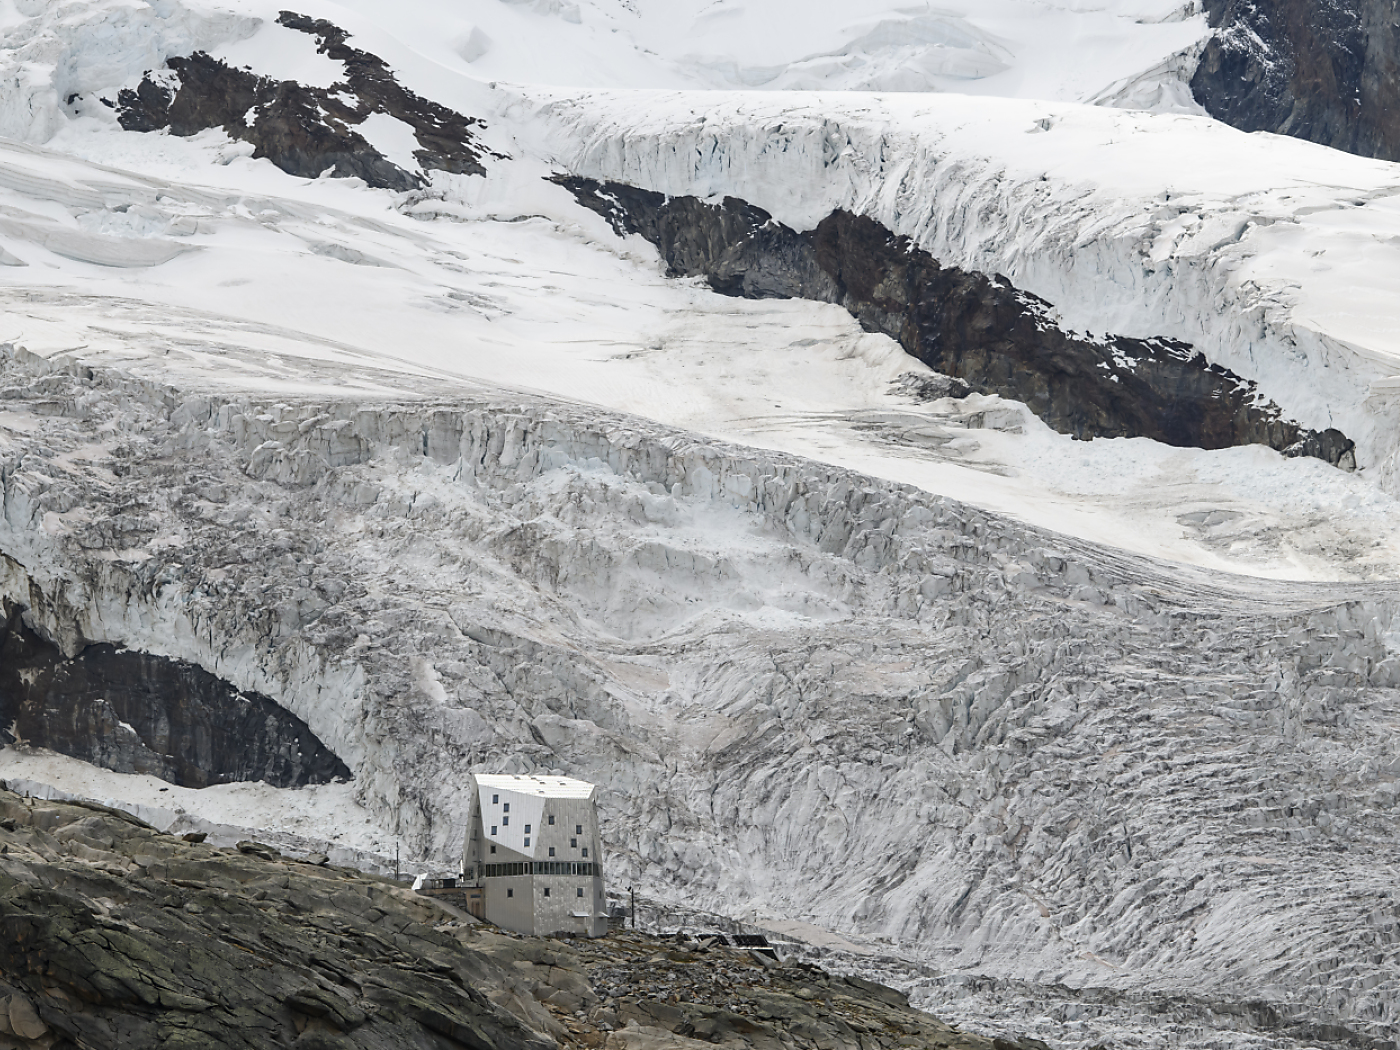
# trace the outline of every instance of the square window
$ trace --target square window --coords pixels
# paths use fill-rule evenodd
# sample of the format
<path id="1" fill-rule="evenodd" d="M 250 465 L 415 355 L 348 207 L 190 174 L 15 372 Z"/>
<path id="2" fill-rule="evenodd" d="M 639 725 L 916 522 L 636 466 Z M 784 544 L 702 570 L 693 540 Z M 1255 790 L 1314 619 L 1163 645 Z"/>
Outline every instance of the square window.
<path id="1" fill-rule="evenodd" d="M 524 847 L 528 848 L 530 845 L 530 839 L 528 835 L 524 839 Z"/>
<path id="2" fill-rule="evenodd" d="M 508 813 L 510 808 L 510 804 L 508 802 L 503 805 L 503 811 Z"/>
<path id="3" fill-rule="evenodd" d="M 576 825 L 576 830 L 575 835 L 582 835 L 582 825 Z"/>
<path id="4" fill-rule="evenodd" d="M 548 815 L 548 825 L 553 826 L 555 823 L 555 819 L 554 815 Z"/>
<path id="5" fill-rule="evenodd" d="M 531 825 L 526 824 L 524 828 L 524 833 L 527 835 L 531 833 Z"/>
<path id="6" fill-rule="evenodd" d="M 577 840 L 574 838 L 570 838 L 570 848 L 577 848 Z"/>
<path id="7" fill-rule="evenodd" d="M 490 847 L 490 853 L 495 854 L 497 850 L 496 845 L 492 844 Z"/>
<path id="8" fill-rule="evenodd" d="M 492 799 L 492 804 L 499 804 L 499 794 L 493 794 Z"/>
<path id="9" fill-rule="evenodd" d="M 509 820 L 509 816 L 502 816 L 502 826 L 508 826 Z"/>
<path id="10" fill-rule="evenodd" d="M 555 847 L 549 847 L 548 852 L 548 856 L 553 857 L 555 856 Z"/>
<path id="11" fill-rule="evenodd" d="M 584 847 L 582 851 L 582 856 L 586 858 L 589 854 L 588 848 Z"/>
<path id="12" fill-rule="evenodd" d="M 545 887 L 543 891 L 543 897 L 551 897 L 550 887 Z"/>
<path id="13" fill-rule="evenodd" d="M 498 832 L 498 827 L 494 825 L 491 828 L 491 835 L 495 836 Z"/>
<path id="14" fill-rule="evenodd" d="M 513 898 L 513 889 L 509 888 L 507 890 L 507 898 Z"/>
<path id="15" fill-rule="evenodd" d="M 577 888 L 577 896 L 581 898 L 584 896 L 584 891 L 582 887 Z"/>

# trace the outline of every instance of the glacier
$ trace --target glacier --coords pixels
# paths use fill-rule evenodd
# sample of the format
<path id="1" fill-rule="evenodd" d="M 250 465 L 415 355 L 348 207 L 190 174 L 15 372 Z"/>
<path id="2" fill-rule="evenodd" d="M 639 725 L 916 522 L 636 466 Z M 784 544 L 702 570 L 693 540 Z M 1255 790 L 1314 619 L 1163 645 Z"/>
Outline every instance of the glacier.
<path id="1" fill-rule="evenodd" d="M 177 794 L 181 819 L 292 836 L 372 862 L 398 846 L 420 866 L 451 870 L 471 770 L 562 772 L 598 783 L 613 888 L 635 883 L 660 910 L 731 918 L 843 950 L 841 965 L 891 975 L 937 1013 L 989 1031 L 1019 1028 L 1059 1046 L 1381 1046 L 1397 1038 L 1396 726 L 1400 663 L 1394 313 L 1397 174 L 1391 165 L 1208 121 L 1181 91 L 1208 28 L 1195 8 L 1172 3 L 886 6 L 798 19 L 783 4 L 307 3 L 387 62 L 408 89 L 484 122 L 485 175 L 421 172 L 424 186 L 392 194 L 343 177 L 292 178 L 216 127 L 188 137 L 121 132 L 108 101 L 195 50 L 263 75 L 332 88 L 339 72 L 265 2 L 8 1 L 0 12 L 0 304 L 0 595 L 68 654 L 101 642 L 188 661 L 285 706 L 352 768 L 354 782 L 297 791 L 235 785 Z M 839 208 L 872 217 L 950 266 L 997 276 L 1050 302 L 1066 330 L 1186 340 L 1310 427 L 1338 426 L 1358 443 L 1355 475 L 1253 446 L 1204 452 L 1133 438 L 1074 442 L 1001 396 L 911 397 L 930 371 L 829 303 L 722 299 L 699 282 L 669 280 L 652 246 L 616 233 L 548 178 L 561 172 L 709 199 L 741 197 L 801 231 Z M 169 791 L 20 747 L 0 750 L 0 777 L 154 809 Z M 369 139 L 410 166 L 400 127 L 378 127 Z M 1082 36 L 1099 40 L 1076 65 L 1063 45 Z"/>
<path id="2" fill-rule="evenodd" d="M 1384 734 L 1400 682 L 1389 590 L 1236 580 L 1112 552 L 836 467 L 714 444 L 564 403 L 465 394 L 445 404 L 427 396 L 383 406 L 169 394 L 143 381 L 11 355 L 6 364 L 5 597 L 25 603 L 35 624 L 70 646 L 104 639 L 198 662 L 233 683 L 278 697 L 357 771 L 357 796 L 412 848 L 451 860 L 465 803 L 457 780 L 475 767 L 579 771 L 600 783 L 614 876 L 719 912 L 741 898 L 750 919 L 797 919 L 952 970 L 1055 984 L 1269 1002 L 1280 1012 L 1382 1036 L 1392 1023 L 1385 965 L 1320 966 L 1330 955 L 1388 958 L 1396 769 Z M 127 507 L 119 535 L 89 501 Z M 104 449 L 100 432 L 117 430 L 124 447 Z"/>

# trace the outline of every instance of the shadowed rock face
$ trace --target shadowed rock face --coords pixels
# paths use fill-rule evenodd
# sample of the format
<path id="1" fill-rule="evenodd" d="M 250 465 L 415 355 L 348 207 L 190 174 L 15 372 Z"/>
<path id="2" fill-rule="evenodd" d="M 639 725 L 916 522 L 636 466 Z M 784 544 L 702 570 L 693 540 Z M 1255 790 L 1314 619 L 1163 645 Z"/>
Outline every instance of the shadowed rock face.
<path id="1" fill-rule="evenodd" d="M 17 739 L 119 772 L 150 774 L 179 786 L 196 787 L 257 779 L 279 787 L 292 787 L 350 777 L 350 771 L 300 720 L 265 696 L 243 693 L 195 665 L 103 644 L 90 646 L 72 660 L 23 624 L 19 607 L 10 605 L 0 629 L 0 740 L 11 744 Z"/>
<path id="2" fill-rule="evenodd" d="M 1310 431 L 1284 419 L 1277 407 L 1258 397 L 1254 384 L 1209 361 L 1187 344 L 1165 339 L 1084 338 L 1065 331 L 1053 321 L 1052 305 L 1001 280 L 942 266 L 928 254 L 870 219 L 836 211 L 812 231 L 799 234 L 752 205 L 730 197 L 717 206 L 692 197 L 671 198 L 625 185 L 565 177 L 559 179 L 583 204 L 607 218 L 618 232 L 640 234 L 660 249 L 671 276 L 704 276 L 717 292 L 744 297 L 800 297 L 843 305 L 870 331 L 887 333 L 920 361 L 977 391 L 1022 401 L 1052 428 L 1079 438 L 1143 436 L 1176 446 L 1214 449 L 1262 443 L 1292 456 L 1312 456 L 1351 470 L 1355 467 L 1353 443 L 1337 430 Z"/>
<path id="3" fill-rule="evenodd" d="M 1204 0 L 1214 34 L 1206 46 L 1191 85 L 1195 98 L 1212 116 L 1243 130 L 1286 134 L 1361 155 L 1388 160 L 1400 159 L 1400 27 L 1390 0 L 1353 0 L 1343 3 L 1326 0 Z"/>
<path id="4" fill-rule="evenodd" d="M 236 139 L 254 144 L 256 158 L 267 158 L 288 174 L 312 179 L 331 169 L 336 177 L 359 177 L 371 186 L 402 191 L 422 185 L 422 178 L 391 163 L 355 129 L 373 114 L 388 114 L 411 127 L 419 147 L 413 155 L 423 169 L 482 175 L 482 148 L 475 142 L 473 130 L 480 123 L 403 88 L 381 58 L 347 45 L 348 34 L 331 23 L 283 11 L 278 20 L 284 27 L 316 36 L 319 51 L 345 65 L 345 81 L 326 89 L 308 87 L 293 81 L 277 81 L 229 65 L 204 53 L 168 59 L 167 66 L 175 75 L 176 87 L 167 86 L 169 77 L 148 74 L 137 88 L 120 91 L 116 105 L 119 121 L 125 130 L 147 132 L 166 128 L 183 137 L 217 126 Z"/>

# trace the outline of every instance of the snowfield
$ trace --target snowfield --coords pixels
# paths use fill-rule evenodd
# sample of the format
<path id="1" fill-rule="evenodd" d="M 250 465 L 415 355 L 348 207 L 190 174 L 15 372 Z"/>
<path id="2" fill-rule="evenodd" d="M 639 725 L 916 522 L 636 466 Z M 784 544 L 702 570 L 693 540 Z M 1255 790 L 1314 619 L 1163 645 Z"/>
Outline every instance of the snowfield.
<path id="1" fill-rule="evenodd" d="M 962 499 L 1071 534 L 1144 553 L 1259 575 L 1308 579 L 1366 579 L 1395 574 L 1396 502 L 1361 471 L 1354 475 L 1253 447 L 1201 453 L 1138 439 L 1080 442 L 1057 435 L 1016 404 L 988 414 L 981 399 L 919 406 L 897 389 L 898 376 L 928 371 L 885 336 L 863 333 L 844 310 L 818 303 L 732 300 L 662 276 L 650 246 L 620 242 L 602 220 L 544 181 L 542 163 L 517 160 L 484 179 L 441 179 L 445 188 L 402 200 L 337 179 L 299 185 L 210 132 L 190 140 L 125 135 L 110 147 L 128 171 L 92 166 L 46 149 L 13 145 L 0 153 L 0 186 L 13 187 L 0 245 L 21 265 L 0 271 L 0 285 L 24 290 L 0 321 L 0 336 L 45 357 L 73 352 L 148 378 L 271 392 L 384 395 L 419 390 L 434 377 L 488 389 L 529 390 L 635 414 L 714 436 L 818 458 Z M 203 162 L 206 185 L 177 181 L 181 170 Z M 1346 523 L 1334 520 L 1337 505 L 1353 510 Z M 1293 387 L 1281 402 L 1297 412 Z"/>
<path id="2" fill-rule="evenodd" d="M 1396 728 L 1400 728 L 1400 307 L 1400 169 L 1287 139 L 1239 133 L 1202 117 L 1185 86 L 1208 27 L 1194 6 L 1166 2 L 901 4 L 576 0 L 308 3 L 425 97 L 485 121 L 486 175 L 424 174 L 421 188 L 396 194 L 347 178 L 294 179 L 218 128 L 187 137 L 121 131 L 110 103 L 170 57 L 201 51 L 259 74 L 330 89 L 345 70 L 262 0 L 0 0 L 0 594 L 67 651 L 102 640 L 190 661 L 292 710 L 357 773 L 353 784 L 283 792 L 259 784 L 180 790 L 17 746 L 0 752 L 0 778 L 130 806 L 167 826 L 251 834 L 374 864 L 399 842 L 419 865 L 453 864 L 467 772 L 550 770 L 599 782 L 613 888 L 633 882 L 662 905 L 725 914 L 862 952 L 855 964 L 909 984 L 925 1005 L 977 1027 L 1028 1031 L 1058 1047 L 1375 1045 L 1400 1035 Z M 1358 444 L 1355 474 L 1254 446 L 1203 452 L 1136 438 L 1076 442 L 994 394 L 918 401 L 907 380 L 929 369 L 828 303 L 724 298 L 699 281 L 669 279 L 652 245 L 621 236 L 547 177 L 560 171 L 707 199 L 738 196 L 803 231 L 839 207 L 874 218 L 950 266 L 1001 276 L 1053 304 L 1055 322 L 1077 332 L 1180 339 L 1247 379 L 1303 426 L 1340 428 Z M 380 112 L 359 126 L 372 147 L 419 175 L 409 126 Z"/>

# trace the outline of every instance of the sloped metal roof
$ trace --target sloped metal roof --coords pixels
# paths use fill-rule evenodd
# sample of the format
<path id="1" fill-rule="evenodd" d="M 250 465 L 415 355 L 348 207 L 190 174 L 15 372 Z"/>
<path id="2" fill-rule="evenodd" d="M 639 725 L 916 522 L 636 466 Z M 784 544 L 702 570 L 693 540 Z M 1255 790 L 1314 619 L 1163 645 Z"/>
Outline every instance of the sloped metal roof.
<path id="1" fill-rule="evenodd" d="M 485 774 L 475 774 L 479 790 L 491 789 L 508 791 L 547 798 L 589 799 L 595 790 L 595 785 L 576 779 L 556 776 L 501 775 Z"/>

